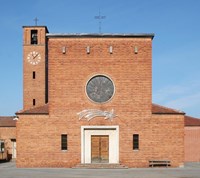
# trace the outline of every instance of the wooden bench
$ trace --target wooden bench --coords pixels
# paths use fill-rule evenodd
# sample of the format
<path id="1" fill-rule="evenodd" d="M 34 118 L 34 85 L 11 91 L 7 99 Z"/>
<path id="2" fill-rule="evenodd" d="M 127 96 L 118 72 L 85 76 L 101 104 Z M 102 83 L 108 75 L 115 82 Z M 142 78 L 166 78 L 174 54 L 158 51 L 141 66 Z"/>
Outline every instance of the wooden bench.
<path id="1" fill-rule="evenodd" d="M 168 160 L 149 160 L 149 166 L 153 167 L 156 166 L 166 166 L 167 167 L 171 165 L 170 161 Z"/>

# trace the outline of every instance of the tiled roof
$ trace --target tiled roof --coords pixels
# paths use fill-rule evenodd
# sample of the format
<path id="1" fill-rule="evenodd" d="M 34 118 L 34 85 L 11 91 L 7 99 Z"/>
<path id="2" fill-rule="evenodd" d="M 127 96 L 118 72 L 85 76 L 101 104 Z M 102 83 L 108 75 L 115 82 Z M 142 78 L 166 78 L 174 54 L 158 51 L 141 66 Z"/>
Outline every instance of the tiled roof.
<path id="1" fill-rule="evenodd" d="M 78 38 L 79 36 L 79 38 L 84 37 L 92 37 L 96 38 L 100 37 L 100 38 L 104 37 L 104 38 L 108 37 L 113 38 L 127 38 L 131 37 L 132 39 L 132 37 L 137 38 L 149 38 L 153 39 L 154 37 L 154 33 L 65 33 L 63 34 L 49 33 L 45 35 L 49 38 L 51 37 L 52 38 L 54 37 L 59 38 L 68 37 L 66 38 L 74 37 Z"/>
<path id="2" fill-rule="evenodd" d="M 170 108 L 166 107 L 156 104 L 152 104 L 152 114 L 186 114 L 184 112 Z"/>
<path id="3" fill-rule="evenodd" d="M 185 126 L 200 126 L 200 119 L 198 118 L 191 117 L 189 116 L 185 116 Z"/>
<path id="4" fill-rule="evenodd" d="M 152 104 L 152 114 L 180 114 L 184 115 L 185 113 L 181 111 L 166 107 L 156 104 Z M 46 105 L 29 109 L 30 110 L 22 110 L 16 113 L 17 115 L 24 114 L 49 114 L 49 108 L 47 103 Z M 188 116 L 185 116 L 185 126 L 200 126 L 200 119 Z M 0 117 L 0 126 L 14 126 L 16 125 L 16 121 L 13 121 L 13 118 L 15 117 Z"/>
<path id="5" fill-rule="evenodd" d="M 0 127 L 16 127 L 16 120 L 12 120 L 14 119 L 14 116 L 0 116 Z"/>
<path id="6" fill-rule="evenodd" d="M 152 104 L 152 114 L 185 114 L 184 112 L 177 110 L 165 107 L 160 105 L 154 104 Z M 28 110 L 23 110 L 19 111 L 16 113 L 17 115 L 20 114 L 49 114 L 49 108 L 47 103 L 46 105 L 38 107 L 32 108 Z"/>
<path id="7" fill-rule="evenodd" d="M 16 113 L 17 115 L 24 114 L 49 114 L 48 104 L 43 105 L 45 106 L 41 106 L 33 108 L 27 110 L 23 110 L 19 111 Z"/>

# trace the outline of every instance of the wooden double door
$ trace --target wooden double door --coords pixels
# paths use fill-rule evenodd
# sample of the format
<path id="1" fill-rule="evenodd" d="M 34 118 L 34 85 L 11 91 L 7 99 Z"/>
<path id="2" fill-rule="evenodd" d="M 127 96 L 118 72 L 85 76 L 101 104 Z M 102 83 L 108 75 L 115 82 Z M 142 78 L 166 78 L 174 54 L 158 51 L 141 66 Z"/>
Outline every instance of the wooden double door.
<path id="1" fill-rule="evenodd" d="M 92 135 L 91 138 L 91 162 L 94 163 L 109 163 L 109 135 Z"/>

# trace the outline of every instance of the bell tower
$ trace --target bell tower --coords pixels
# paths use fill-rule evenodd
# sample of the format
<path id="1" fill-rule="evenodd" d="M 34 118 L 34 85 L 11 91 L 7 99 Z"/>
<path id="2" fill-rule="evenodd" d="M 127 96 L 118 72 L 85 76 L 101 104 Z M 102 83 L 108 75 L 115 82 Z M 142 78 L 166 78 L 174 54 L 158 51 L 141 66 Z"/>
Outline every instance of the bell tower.
<path id="1" fill-rule="evenodd" d="M 48 61 L 47 44 L 47 40 L 46 35 L 48 32 L 48 30 L 46 26 L 23 26 L 23 109 L 25 110 L 29 109 L 33 107 L 41 106 L 48 102 Z"/>

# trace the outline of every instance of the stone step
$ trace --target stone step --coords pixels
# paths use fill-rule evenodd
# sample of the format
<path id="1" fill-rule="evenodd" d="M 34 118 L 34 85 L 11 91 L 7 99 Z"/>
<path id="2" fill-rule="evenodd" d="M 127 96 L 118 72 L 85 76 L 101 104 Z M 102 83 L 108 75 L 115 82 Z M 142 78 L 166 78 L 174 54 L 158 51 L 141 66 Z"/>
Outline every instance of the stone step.
<path id="1" fill-rule="evenodd" d="M 99 163 L 95 163 L 93 164 L 78 164 L 74 167 L 72 168 L 77 169 L 128 169 L 128 167 L 124 165 L 120 164 L 108 164 L 104 163 L 100 164 Z"/>

